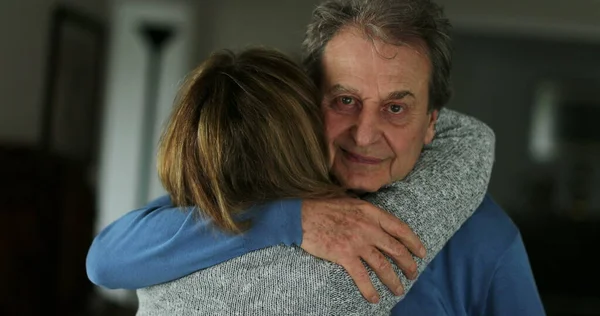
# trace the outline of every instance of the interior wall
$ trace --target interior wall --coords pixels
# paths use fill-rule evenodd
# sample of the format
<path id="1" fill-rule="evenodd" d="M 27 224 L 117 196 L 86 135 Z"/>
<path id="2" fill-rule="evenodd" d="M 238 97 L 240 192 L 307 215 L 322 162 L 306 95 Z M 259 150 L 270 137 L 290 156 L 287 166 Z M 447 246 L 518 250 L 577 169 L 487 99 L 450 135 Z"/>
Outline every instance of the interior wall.
<path id="1" fill-rule="evenodd" d="M 564 97 L 575 100 L 582 95 L 583 91 L 598 91 L 600 87 L 600 44 L 517 38 L 502 36 L 484 36 L 480 34 L 459 33 L 455 37 L 455 55 L 453 72 L 454 96 L 449 105 L 455 109 L 475 116 L 490 125 L 497 136 L 496 161 L 489 190 L 504 207 L 513 212 L 531 212 L 530 198 L 539 180 L 567 184 L 568 175 L 558 172 L 570 168 L 568 160 L 576 155 L 564 145 L 554 165 L 542 166 L 535 162 L 530 152 L 530 137 L 535 91 L 540 84 L 549 80 L 564 84 L 571 82 L 579 82 L 579 92 L 573 90 Z M 600 98 L 596 97 L 595 101 L 600 108 Z M 556 188 L 557 193 L 569 188 Z M 562 208 L 560 201 L 555 201 L 556 206 Z"/>
<path id="2" fill-rule="evenodd" d="M 68 5 L 105 21 L 108 11 L 108 4 L 106 0 L 31 0 L 25 1 L 7 0 L 0 2 L 0 117 L 0 142 L 18 143 L 35 145 L 39 140 L 41 128 L 43 92 L 49 42 L 51 16 L 52 8 L 59 3 Z"/>

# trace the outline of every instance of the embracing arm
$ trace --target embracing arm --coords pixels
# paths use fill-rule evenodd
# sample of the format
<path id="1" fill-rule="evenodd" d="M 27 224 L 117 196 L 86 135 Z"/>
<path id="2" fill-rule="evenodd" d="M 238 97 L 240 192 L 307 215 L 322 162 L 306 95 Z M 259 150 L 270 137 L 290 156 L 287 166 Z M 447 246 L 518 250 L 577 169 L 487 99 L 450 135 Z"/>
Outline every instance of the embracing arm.
<path id="1" fill-rule="evenodd" d="M 87 264 L 88 276 L 95 284 L 110 288 L 136 289 L 172 280 L 251 251 L 283 243 L 287 245 L 300 245 L 310 253 L 334 262 L 342 262 L 330 257 L 340 253 L 350 261 L 360 263 L 360 259 L 347 251 L 348 247 L 355 247 L 355 254 L 365 247 L 344 237 L 352 228 L 372 238 L 379 235 L 367 234 L 364 225 L 348 226 L 349 221 L 339 221 L 330 218 L 335 212 L 342 217 L 348 218 L 348 208 L 368 208 L 350 203 L 336 207 L 335 203 L 328 203 L 331 207 L 327 209 L 313 203 L 323 216 L 308 216 L 308 200 L 303 205 L 297 200 L 269 203 L 262 209 L 253 213 L 253 227 L 243 235 L 234 236 L 217 233 L 205 220 L 193 218 L 189 212 L 172 207 L 167 198 L 152 203 L 144 208 L 128 213 L 103 230 L 95 239 L 88 253 Z M 493 158 L 493 133 L 484 124 L 444 109 L 437 124 L 437 134 L 432 144 L 424 152 L 414 171 L 407 179 L 405 184 L 397 183 L 385 189 L 408 195 L 392 202 L 382 199 L 380 193 L 371 197 L 373 202 L 388 208 L 394 215 L 404 218 L 403 212 L 438 212 L 436 219 L 450 226 L 446 230 L 438 231 L 435 221 L 431 235 L 427 226 L 414 221 L 420 217 L 406 216 L 407 221 L 426 241 L 427 261 L 418 261 L 420 272 L 476 207 L 481 200 L 476 193 L 458 196 L 456 201 L 449 201 L 448 193 L 437 191 L 447 187 L 453 192 L 454 187 L 472 187 L 462 182 L 473 174 L 480 176 L 479 188 L 482 197 L 486 189 Z M 336 238 L 334 232 L 341 232 L 341 239 L 328 241 L 335 247 L 324 249 L 322 245 L 327 243 L 311 228 L 306 218 L 313 221 L 331 238 Z M 371 232 L 375 229 L 380 234 L 384 233 L 375 219 Z M 323 220 L 328 217 L 337 227 L 331 227 Z M 436 199 L 420 200 L 423 194 Z M 462 214 L 461 218 L 451 218 L 456 214 Z M 448 217 L 443 217 L 445 209 L 449 212 Z M 392 224 L 394 219 L 388 219 L 385 223 Z M 354 212 L 360 220 L 366 218 Z M 437 205 L 438 194 L 442 198 Z M 440 185 L 433 182 L 446 182 Z M 468 201 L 473 204 L 465 206 Z M 346 243 L 341 247 L 334 246 Z"/>
<path id="2" fill-rule="evenodd" d="M 424 149 L 420 158 L 412 172 L 402 181 L 396 182 L 378 192 L 365 197 L 366 200 L 388 211 L 408 224 L 421 240 L 427 251 L 427 255 L 423 260 L 415 257 L 418 273 L 421 273 L 464 222 L 468 219 L 483 200 L 489 183 L 494 159 L 495 136 L 492 130 L 483 123 L 475 119 L 448 109 L 443 109 L 440 113 L 433 142 Z M 406 293 L 415 282 L 400 274 L 401 280 Z"/>
<path id="3" fill-rule="evenodd" d="M 177 279 L 193 272 L 228 260 L 246 253 L 278 243 L 289 245 L 296 244 L 301 237 L 300 216 L 301 200 L 276 201 L 249 211 L 245 216 L 252 219 L 253 228 L 244 234 L 230 235 L 217 230 L 209 221 L 198 217 L 190 210 L 173 207 L 168 195 L 155 200 L 143 208 L 129 212 L 105 228 L 95 238 L 87 254 L 86 267 L 88 277 L 94 284 L 111 289 L 137 289 Z M 268 230 L 269 234 L 261 233 Z"/>

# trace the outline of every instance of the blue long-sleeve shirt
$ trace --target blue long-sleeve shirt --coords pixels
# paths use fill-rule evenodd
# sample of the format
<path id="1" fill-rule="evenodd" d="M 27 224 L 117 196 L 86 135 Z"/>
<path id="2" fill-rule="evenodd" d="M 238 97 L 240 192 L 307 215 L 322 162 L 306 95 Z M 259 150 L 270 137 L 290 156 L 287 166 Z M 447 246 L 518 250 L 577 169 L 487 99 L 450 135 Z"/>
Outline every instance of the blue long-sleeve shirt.
<path id="1" fill-rule="evenodd" d="M 283 200 L 272 202 L 244 213 L 240 219 L 251 219 L 253 228 L 243 234 L 235 235 L 225 233 L 217 229 L 207 220 L 197 218 L 197 212 L 173 207 L 169 196 L 162 196 L 142 208 L 128 213 L 102 230 L 94 240 L 88 252 L 86 266 L 88 277 L 94 284 L 111 289 L 137 289 L 170 281 L 252 251 L 279 244 L 292 245 L 302 245 L 301 207 L 301 200 L 297 199 Z M 123 267 L 135 267 L 135 269 L 123 269 Z M 179 255 L 173 257 L 173 250 Z"/>
<path id="2" fill-rule="evenodd" d="M 521 236 L 516 226 L 504 212 L 490 197 L 486 196 L 483 202 L 473 215 L 465 223 L 427 267 L 406 297 L 392 311 L 392 315 L 453 315 L 536 316 L 545 314 Z"/>
<path id="3" fill-rule="evenodd" d="M 172 208 L 168 198 L 161 198 L 142 209 L 131 212 L 108 228 L 96 238 L 88 256 L 88 274 L 94 283 L 107 287 L 134 289 L 173 280 L 205 267 L 209 267 L 245 253 L 279 243 L 300 245 L 302 237 L 300 211 L 301 201 L 293 200 L 268 204 L 260 210 L 253 210 L 246 215 L 253 220 L 254 227 L 244 235 L 233 236 L 216 231 L 204 220 L 196 220 L 191 213 Z M 488 196 L 474 213 L 451 239 L 424 271 L 405 298 L 392 311 L 392 315 L 487 315 L 536 316 L 545 314 L 519 231 L 509 218 Z M 135 256 L 155 258 L 131 270 L 120 270 L 104 265 L 129 266 L 118 260 L 138 260 Z M 146 241 L 136 246 L 135 240 L 120 240 L 119 233 L 130 229 L 140 230 L 133 234 Z M 142 249 L 139 245 L 149 245 L 148 238 L 156 240 L 158 245 L 150 249 Z M 188 253 L 190 255 L 173 257 L 163 249 L 177 249 L 178 254 Z M 107 248 L 115 244 L 114 249 L 120 249 L 127 253 L 107 254 Z M 111 260 L 102 260 L 96 253 L 113 256 Z M 180 240 L 198 240 L 197 244 L 181 244 Z M 160 222 L 159 229 L 145 226 Z M 268 227 L 281 228 L 276 231 L 261 229 Z M 99 244 L 105 248 L 99 251 L 94 248 Z M 127 242 L 129 246 L 118 245 L 119 242 Z M 179 234 L 191 234 L 187 238 Z M 165 235 L 174 237 L 166 240 Z"/>

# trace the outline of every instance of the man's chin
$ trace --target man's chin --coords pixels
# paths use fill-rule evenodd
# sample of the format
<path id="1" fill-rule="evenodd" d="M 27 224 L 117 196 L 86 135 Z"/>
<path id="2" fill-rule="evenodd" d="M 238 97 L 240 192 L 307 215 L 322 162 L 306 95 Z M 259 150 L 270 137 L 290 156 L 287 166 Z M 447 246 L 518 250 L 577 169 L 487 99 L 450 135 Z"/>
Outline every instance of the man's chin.
<path id="1" fill-rule="evenodd" d="M 376 192 L 388 183 L 384 180 L 379 172 L 361 172 L 353 171 L 343 168 L 337 169 L 333 168 L 333 173 L 341 186 L 347 190 L 360 194 Z"/>
<path id="2" fill-rule="evenodd" d="M 348 182 L 342 183 L 343 187 L 350 191 L 354 192 L 356 194 L 360 195 L 364 194 L 371 193 L 378 191 L 383 185 L 371 184 L 365 181 L 350 181 Z"/>

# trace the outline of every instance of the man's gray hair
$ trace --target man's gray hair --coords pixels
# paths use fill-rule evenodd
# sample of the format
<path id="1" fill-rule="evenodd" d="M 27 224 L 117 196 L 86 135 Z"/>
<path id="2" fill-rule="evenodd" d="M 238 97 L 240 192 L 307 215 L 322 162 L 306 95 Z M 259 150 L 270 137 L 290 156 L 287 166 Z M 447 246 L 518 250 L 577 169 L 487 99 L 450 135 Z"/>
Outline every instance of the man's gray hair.
<path id="1" fill-rule="evenodd" d="M 378 39 L 393 45 L 401 45 L 417 39 L 422 41 L 427 45 L 428 53 L 432 68 L 429 91 L 429 109 L 439 109 L 447 103 L 451 95 L 450 73 L 452 61 L 452 46 L 450 34 L 451 24 L 445 16 L 441 7 L 429 0 L 327 0 L 320 4 L 313 12 L 312 20 L 309 24 L 303 44 L 304 57 L 303 63 L 315 83 L 320 86 L 322 77 L 322 56 L 326 45 L 341 29 L 352 26 L 361 29 L 370 39 Z"/>

